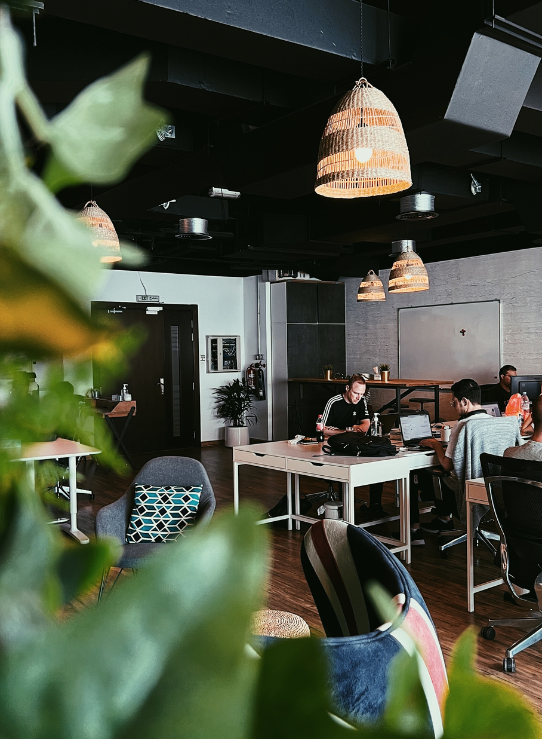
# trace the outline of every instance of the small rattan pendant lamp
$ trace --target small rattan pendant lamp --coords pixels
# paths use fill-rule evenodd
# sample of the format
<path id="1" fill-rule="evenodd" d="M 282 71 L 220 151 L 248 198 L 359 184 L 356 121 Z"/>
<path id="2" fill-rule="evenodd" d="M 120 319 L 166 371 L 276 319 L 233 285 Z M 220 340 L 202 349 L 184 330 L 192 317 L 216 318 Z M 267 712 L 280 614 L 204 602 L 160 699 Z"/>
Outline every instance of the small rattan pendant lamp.
<path id="1" fill-rule="evenodd" d="M 415 246 L 415 242 L 411 240 L 393 241 L 392 245 L 395 251 L 400 248 L 400 252 L 391 269 L 388 284 L 388 291 L 391 293 L 402 293 L 422 291 L 429 289 L 429 280 L 427 271 L 422 260 L 414 250 Z"/>
<path id="2" fill-rule="evenodd" d="M 114 263 L 122 260 L 122 258 L 118 236 L 111 220 L 107 214 L 99 207 L 95 201 L 88 201 L 85 206 L 78 215 L 78 220 L 80 220 L 91 230 L 93 237 L 93 245 L 107 250 L 108 253 L 104 254 L 100 257 L 100 262 L 105 263 Z"/>
<path id="3" fill-rule="evenodd" d="M 370 270 L 366 276 L 361 282 L 358 289 L 357 302 L 368 301 L 384 301 L 386 298 L 383 283 L 373 270 Z"/>
<path id="4" fill-rule="evenodd" d="M 361 77 L 350 92 L 346 93 L 333 110 L 320 141 L 315 189 L 318 194 L 334 198 L 349 198 L 368 197 L 396 193 L 412 186 L 409 153 L 400 118 L 394 106 L 386 96 L 363 77 L 362 16 L 363 5 L 360 0 L 360 34 Z"/>

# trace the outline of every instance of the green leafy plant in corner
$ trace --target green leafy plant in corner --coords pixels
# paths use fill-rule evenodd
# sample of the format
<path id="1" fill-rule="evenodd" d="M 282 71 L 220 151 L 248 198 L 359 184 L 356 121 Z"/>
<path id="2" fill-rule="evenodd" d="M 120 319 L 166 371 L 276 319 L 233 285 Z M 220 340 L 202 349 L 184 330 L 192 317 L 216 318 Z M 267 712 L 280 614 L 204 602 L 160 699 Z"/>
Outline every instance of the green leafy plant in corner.
<path id="1" fill-rule="evenodd" d="M 390 367 L 389 364 L 380 364 L 379 367 L 380 372 L 386 371 L 390 371 Z"/>
<path id="2" fill-rule="evenodd" d="M 255 414 L 249 412 L 253 407 L 253 397 L 246 383 L 236 379 L 214 390 L 214 394 L 216 399 L 216 410 L 217 416 L 229 422 L 234 427 L 243 427 L 251 424 L 257 420 Z"/>
<path id="3" fill-rule="evenodd" d="M 141 91 L 148 62 L 144 56 L 86 90 L 60 115 L 48 122 L 24 78 L 21 45 L 4 5 L 0 10 L 0 711 L 0 735 L 5 739 L 134 739 L 163 736 L 185 739 L 349 739 L 353 734 L 374 739 L 428 738 L 416 658 L 403 654 L 392 668 L 389 702 L 382 720 L 371 726 L 348 726 L 335 715 L 329 698 L 327 668 L 317 639 L 283 640 L 258 654 L 249 646 L 251 614 L 261 605 L 269 558 L 265 528 L 254 524 L 260 514 L 244 505 L 239 516 L 219 515 L 206 529 L 196 528 L 189 537 L 165 546 L 136 577 L 118 585 L 99 607 L 90 606 L 67 620 L 58 620 L 59 608 L 93 586 L 118 553 L 107 541 L 81 546 L 67 543 L 49 523 L 42 501 L 28 482 L 23 466 L 12 461 L 8 441 L 32 441 L 58 427 L 71 431 L 60 396 L 51 390 L 43 404 L 33 405 L 23 393 L 4 394 L 4 386 L 32 357 L 49 361 L 51 381 L 61 379 L 60 360 L 68 355 L 79 377 L 90 347 L 96 364 L 118 372 L 135 339 L 128 335 L 110 336 L 110 327 L 91 321 L 87 308 L 91 291 L 103 276 L 90 235 L 60 206 L 53 193 L 63 186 L 81 181 L 111 182 L 121 177 L 152 139 L 164 113 L 142 102 Z M 469 631 L 457 643 L 450 669 L 450 690 L 445 709 L 444 739 L 536 739 L 542 735 L 533 709 L 512 689 L 478 676 L 474 670 L 475 636 Z M 43 180 L 27 168 L 17 115 L 23 116 L 34 137 L 51 152 Z M 235 400 L 225 404 L 223 417 L 239 423 L 251 407 L 244 385 L 235 380 Z M 116 459 L 101 425 L 96 426 L 94 440 L 112 465 Z"/>

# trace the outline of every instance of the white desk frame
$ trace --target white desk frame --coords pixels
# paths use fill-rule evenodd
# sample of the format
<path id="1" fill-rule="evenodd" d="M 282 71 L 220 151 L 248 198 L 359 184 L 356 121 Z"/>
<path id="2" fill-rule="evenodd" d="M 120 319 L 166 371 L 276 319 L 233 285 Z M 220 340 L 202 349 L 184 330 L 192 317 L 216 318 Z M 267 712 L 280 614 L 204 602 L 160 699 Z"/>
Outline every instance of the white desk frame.
<path id="1" fill-rule="evenodd" d="M 81 544 L 89 544 L 89 538 L 77 528 L 77 495 L 76 472 L 76 461 L 78 457 L 99 454 L 101 450 L 72 441 L 60 438 L 54 441 L 34 443 L 23 447 L 21 456 L 14 461 L 25 461 L 29 483 L 34 490 L 36 486 L 35 475 L 35 461 L 68 458 L 69 471 L 70 517 L 69 522 L 60 526 Z"/>
<path id="2" fill-rule="evenodd" d="M 467 591 L 468 611 L 473 612 L 475 608 L 474 597 L 476 593 L 498 586 L 504 583 L 504 579 L 500 578 L 474 585 L 474 530 L 473 509 L 475 505 L 481 504 L 487 506 L 489 503 L 485 483 L 483 478 L 466 481 L 467 523 Z"/>
<path id="3" fill-rule="evenodd" d="M 320 519 L 300 515 L 299 482 L 300 475 L 343 483 L 344 521 L 355 525 L 355 507 L 354 492 L 356 487 L 396 480 L 399 496 L 399 515 L 400 541 L 387 537 L 377 537 L 392 547 L 390 551 L 397 553 L 409 564 L 411 560 L 409 490 L 409 474 L 411 470 L 432 466 L 437 463 L 435 455 L 430 451 L 400 453 L 393 457 L 374 458 L 329 456 L 322 453 L 320 445 L 289 445 L 287 440 L 235 447 L 233 451 L 234 477 L 234 509 L 237 514 L 239 507 L 239 467 L 243 464 L 286 472 L 287 478 L 287 515 L 263 519 L 259 523 L 268 523 L 287 519 L 289 531 L 293 529 L 293 520 L 299 530 L 300 522 L 314 523 Z M 357 525 L 361 528 L 367 528 L 391 519 L 388 518 Z M 294 478 L 294 500 L 292 500 L 292 474 Z"/>

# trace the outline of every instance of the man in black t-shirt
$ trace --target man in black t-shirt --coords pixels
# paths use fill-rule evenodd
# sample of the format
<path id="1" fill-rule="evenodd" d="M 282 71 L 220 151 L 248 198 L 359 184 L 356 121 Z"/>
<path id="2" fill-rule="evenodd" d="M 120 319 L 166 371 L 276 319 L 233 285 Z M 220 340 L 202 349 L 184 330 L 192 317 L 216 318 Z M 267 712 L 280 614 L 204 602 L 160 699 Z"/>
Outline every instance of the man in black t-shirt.
<path id="1" fill-rule="evenodd" d="M 348 427 L 361 433 L 367 433 L 370 425 L 370 417 L 367 400 L 365 379 L 360 375 L 354 374 L 350 379 L 344 393 L 331 397 L 325 407 L 323 415 L 324 433 L 326 437 L 344 432 Z M 383 509 L 381 504 L 383 483 L 377 483 L 370 486 L 370 499 L 368 511 L 371 519 L 391 515 Z"/>
<path id="2" fill-rule="evenodd" d="M 328 400 L 323 413 L 324 431 L 325 437 L 342 432 L 347 428 L 351 427 L 356 431 L 367 433 L 370 423 L 370 416 L 368 411 L 367 398 L 365 394 L 366 386 L 364 378 L 360 375 L 353 375 L 347 385 L 344 393 L 334 396 Z"/>
<path id="3" fill-rule="evenodd" d="M 486 387 L 482 389 L 482 403 L 497 403 L 501 412 L 504 412 L 511 395 L 511 377 L 517 375 L 517 371 L 515 367 L 511 365 L 504 365 L 499 371 L 500 383 Z"/>

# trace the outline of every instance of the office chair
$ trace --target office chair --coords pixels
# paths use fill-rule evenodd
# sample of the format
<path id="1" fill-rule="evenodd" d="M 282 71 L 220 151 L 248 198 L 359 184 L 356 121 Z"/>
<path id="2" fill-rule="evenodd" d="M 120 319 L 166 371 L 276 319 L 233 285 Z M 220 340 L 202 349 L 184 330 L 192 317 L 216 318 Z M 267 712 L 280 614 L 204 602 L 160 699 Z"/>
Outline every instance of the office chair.
<path id="1" fill-rule="evenodd" d="M 332 700 L 341 718 L 364 722 L 381 717 L 386 703 L 390 666 L 395 656 L 407 646 L 412 635 L 427 668 L 430 679 L 423 684 L 428 706 L 428 723 L 438 737 L 442 732 L 442 706 L 447 690 L 446 671 L 437 635 L 426 605 L 413 579 L 397 558 L 380 541 L 364 530 L 341 521 L 327 519 L 314 524 L 304 537 L 301 552 L 302 566 L 327 636 L 319 641 L 329 663 Z M 393 598 L 400 620 L 392 624 L 383 624 L 367 592 L 367 584 L 377 580 Z"/>
<path id="2" fill-rule="evenodd" d="M 453 459 L 454 469 L 460 482 L 460 491 L 454 495 L 442 480 L 448 474 L 440 470 L 432 470 L 436 501 L 452 500 L 455 496 L 455 508 L 452 512 L 459 520 L 464 528 L 466 525 L 466 509 L 465 480 L 483 477 L 480 459 L 481 453 L 502 455 L 506 449 L 516 445 L 520 438 L 519 427 L 515 418 L 494 418 L 489 416 L 463 425 L 459 432 L 456 448 Z M 495 550 L 489 539 L 499 539 L 497 535 L 481 528 L 480 524 L 488 511 L 488 506 L 475 506 L 475 517 L 476 543 L 482 543 L 495 555 Z M 439 550 L 444 559 L 450 548 L 466 541 L 466 534 L 463 528 L 458 536 L 457 530 L 439 534 Z M 443 542 L 449 535 L 453 538 Z M 488 523 L 487 517 L 484 523 Z"/>
<path id="3" fill-rule="evenodd" d="M 119 540 L 122 545 L 122 552 L 116 567 L 120 568 L 112 587 L 114 587 L 123 569 L 138 569 L 144 565 L 145 558 L 164 545 L 163 543 L 148 542 L 126 543 L 126 535 L 134 503 L 135 489 L 136 484 L 159 486 L 203 486 L 195 520 L 196 525 L 206 524 L 211 520 L 216 506 L 215 496 L 205 469 L 200 462 L 191 458 L 175 456 L 165 456 L 152 459 L 143 466 L 121 498 L 99 510 L 97 514 L 95 527 L 97 537 L 113 537 Z M 98 600 L 102 597 L 109 570 L 103 573 L 99 591 Z"/>
<path id="4" fill-rule="evenodd" d="M 503 661 L 503 671 L 515 673 L 515 655 L 526 648 L 542 640 L 542 462 L 533 461 L 482 454 L 481 461 L 489 502 L 500 536 L 500 566 L 503 579 L 508 588 L 508 599 L 530 611 L 530 615 L 520 618 L 507 618 L 489 619 L 487 626 L 482 629 L 481 634 L 485 639 L 495 639 L 495 626 L 508 626 L 513 627 L 534 626 L 530 632 L 507 649 Z"/>

